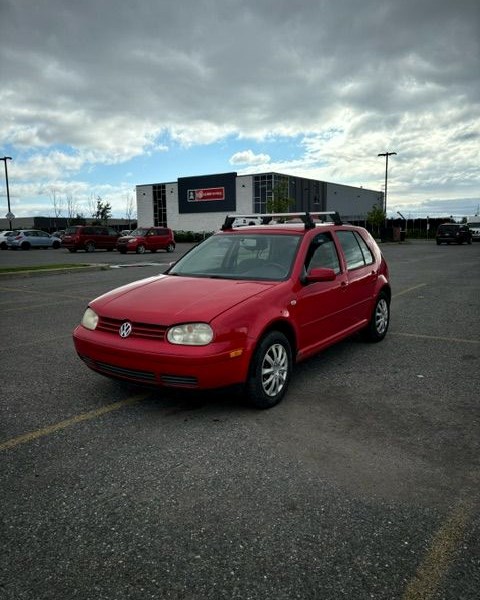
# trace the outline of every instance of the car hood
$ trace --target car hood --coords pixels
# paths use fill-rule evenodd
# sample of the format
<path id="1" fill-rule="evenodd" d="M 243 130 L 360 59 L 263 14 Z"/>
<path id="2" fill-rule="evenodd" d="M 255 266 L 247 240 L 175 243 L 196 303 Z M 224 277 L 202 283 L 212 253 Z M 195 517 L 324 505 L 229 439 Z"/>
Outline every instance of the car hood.
<path id="1" fill-rule="evenodd" d="M 252 281 L 186 277 L 161 275 L 136 282 L 116 289 L 94 300 L 90 305 L 96 312 L 106 317 L 167 325 L 182 322 L 198 321 L 209 322 L 228 309 L 254 296 L 261 294 L 280 282 Z"/>

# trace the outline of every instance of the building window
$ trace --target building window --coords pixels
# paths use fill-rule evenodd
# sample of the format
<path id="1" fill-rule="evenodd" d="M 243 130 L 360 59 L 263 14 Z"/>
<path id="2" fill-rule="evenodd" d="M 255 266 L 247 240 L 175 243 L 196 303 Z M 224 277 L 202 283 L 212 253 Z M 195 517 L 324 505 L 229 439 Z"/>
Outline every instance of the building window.
<path id="1" fill-rule="evenodd" d="M 165 184 L 153 185 L 153 206 L 154 226 L 167 227 L 167 218 L 166 195 L 166 188 Z"/>

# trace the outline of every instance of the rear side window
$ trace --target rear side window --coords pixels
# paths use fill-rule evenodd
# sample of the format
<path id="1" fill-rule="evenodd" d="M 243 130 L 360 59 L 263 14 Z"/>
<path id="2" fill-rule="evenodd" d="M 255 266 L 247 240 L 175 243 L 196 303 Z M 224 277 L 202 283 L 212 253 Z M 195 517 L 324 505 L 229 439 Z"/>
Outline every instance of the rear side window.
<path id="1" fill-rule="evenodd" d="M 365 242 L 361 236 L 355 232 L 351 231 L 338 231 L 337 235 L 345 256 L 348 270 L 359 268 L 373 263 L 374 261 L 373 255 Z"/>

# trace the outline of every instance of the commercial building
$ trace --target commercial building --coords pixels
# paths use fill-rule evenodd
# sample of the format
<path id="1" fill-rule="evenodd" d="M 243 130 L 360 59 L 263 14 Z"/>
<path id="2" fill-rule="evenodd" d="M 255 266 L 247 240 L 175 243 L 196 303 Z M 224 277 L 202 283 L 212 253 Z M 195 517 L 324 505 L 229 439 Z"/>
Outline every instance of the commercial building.
<path id="1" fill-rule="evenodd" d="M 234 172 L 180 178 L 175 182 L 137 185 L 136 192 L 138 226 L 167 226 L 174 230 L 201 232 L 209 232 L 219 229 L 227 214 L 267 213 L 267 202 L 272 199 L 279 184 L 285 186 L 292 201 L 289 212 L 309 211 L 313 212 L 334 210 L 339 212 L 343 220 L 353 222 L 364 222 L 373 205 L 383 207 L 383 192 L 293 176 L 273 172 L 248 175 L 238 175 Z"/>

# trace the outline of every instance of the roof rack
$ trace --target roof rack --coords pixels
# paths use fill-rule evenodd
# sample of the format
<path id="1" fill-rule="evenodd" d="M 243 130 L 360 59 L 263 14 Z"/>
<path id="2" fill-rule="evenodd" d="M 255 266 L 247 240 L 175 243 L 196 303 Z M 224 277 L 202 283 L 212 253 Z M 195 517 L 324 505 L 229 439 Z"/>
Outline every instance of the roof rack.
<path id="1" fill-rule="evenodd" d="M 232 229 L 236 219 L 261 219 L 263 225 L 269 224 L 274 219 L 286 219 L 290 220 L 295 219 L 300 219 L 304 224 L 306 229 L 310 229 L 315 228 L 316 222 L 320 222 L 324 223 L 328 221 L 328 216 L 335 225 L 342 225 L 342 221 L 338 212 L 336 211 L 327 211 L 323 212 L 306 212 L 284 213 L 241 214 L 227 215 L 221 229 L 226 230 Z M 316 216 L 317 221 L 313 220 Z"/>

